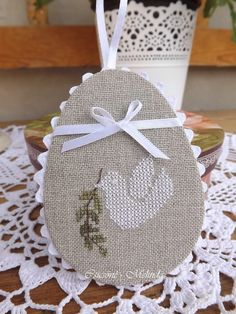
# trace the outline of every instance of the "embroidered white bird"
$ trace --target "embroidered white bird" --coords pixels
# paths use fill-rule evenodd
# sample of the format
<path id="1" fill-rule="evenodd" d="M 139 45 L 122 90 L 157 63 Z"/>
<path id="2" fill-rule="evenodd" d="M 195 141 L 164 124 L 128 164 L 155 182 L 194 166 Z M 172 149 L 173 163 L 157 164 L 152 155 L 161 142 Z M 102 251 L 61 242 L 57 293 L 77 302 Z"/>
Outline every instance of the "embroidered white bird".
<path id="1" fill-rule="evenodd" d="M 162 168 L 159 175 L 155 177 L 155 174 L 152 155 L 141 161 L 133 170 L 129 182 L 117 172 L 110 172 L 105 176 L 101 180 L 97 186 L 102 189 L 105 200 L 105 207 L 109 210 L 111 219 L 123 229 L 129 229 L 136 228 L 158 213 L 159 209 L 169 200 L 173 193 L 173 187 L 171 178 L 166 173 L 164 168 Z"/>

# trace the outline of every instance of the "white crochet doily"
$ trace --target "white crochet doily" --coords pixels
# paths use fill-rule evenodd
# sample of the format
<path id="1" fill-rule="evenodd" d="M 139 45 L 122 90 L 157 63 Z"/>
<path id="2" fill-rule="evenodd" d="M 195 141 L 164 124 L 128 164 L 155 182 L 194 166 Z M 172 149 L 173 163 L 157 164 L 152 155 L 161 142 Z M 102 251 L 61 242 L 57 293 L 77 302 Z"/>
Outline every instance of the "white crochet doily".
<path id="1" fill-rule="evenodd" d="M 33 180 L 34 169 L 28 158 L 22 127 L 11 126 L 5 130 L 11 137 L 12 143 L 9 149 L 0 155 L 0 230 L 1 234 L 0 247 L 0 271 L 3 272 L 17 267 L 21 285 L 16 285 L 15 289 L 4 289 L 0 279 L 0 313 L 26 314 L 28 308 L 57 313 L 62 313 L 67 303 L 72 301 L 78 303 L 82 314 L 93 314 L 112 303 L 116 304 L 116 314 L 131 314 L 179 313 L 192 314 L 211 305 L 215 304 L 219 309 L 221 313 L 234 313 L 228 308 L 234 308 L 236 301 L 236 290 L 235 286 L 236 272 L 236 244 L 234 236 L 236 216 L 236 135 L 228 134 L 226 137 L 222 154 L 216 168 L 212 174 L 212 185 L 208 191 L 208 196 L 210 204 L 207 209 L 202 234 L 190 258 L 182 264 L 174 275 L 168 276 L 150 284 L 131 288 L 130 298 L 124 297 L 124 288 L 117 288 L 110 298 L 105 300 L 101 292 L 102 300 L 95 303 L 91 299 L 87 304 L 80 293 L 85 292 L 91 281 L 80 279 L 77 273 L 64 269 L 59 259 L 48 253 L 48 246 L 47 239 L 42 237 L 39 231 L 44 222 L 42 217 L 36 214 L 40 206 L 35 202 L 36 184 Z M 32 299 L 31 293 L 35 288 L 46 284 L 52 279 L 56 280 L 61 289 L 65 292 L 58 305 L 38 303 Z M 18 295 L 24 295 L 24 301 L 19 305 L 15 305 L 13 298 Z M 222 291 L 222 279 L 231 282 L 226 291 Z M 150 296 L 150 288 L 157 286 L 162 287 Z M 40 263 L 41 258 L 46 258 L 47 263 Z"/>

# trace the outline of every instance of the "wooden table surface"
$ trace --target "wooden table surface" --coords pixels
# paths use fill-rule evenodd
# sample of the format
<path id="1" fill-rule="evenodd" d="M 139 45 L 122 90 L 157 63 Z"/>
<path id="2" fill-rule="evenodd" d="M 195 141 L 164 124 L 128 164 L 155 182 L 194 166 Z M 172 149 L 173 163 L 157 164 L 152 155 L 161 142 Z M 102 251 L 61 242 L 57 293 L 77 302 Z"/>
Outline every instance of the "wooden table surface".
<path id="1" fill-rule="evenodd" d="M 51 304 L 58 304 L 66 295 L 59 287 L 55 279 L 53 279 L 45 284 L 31 291 L 32 300 L 38 303 Z M 81 299 L 87 303 L 99 302 L 108 298 L 116 294 L 116 288 L 109 286 L 98 287 L 94 282 L 81 294 Z M 236 132 L 236 110 L 230 110 L 226 111 L 200 112 L 200 113 L 213 119 L 227 131 L 230 132 Z M 20 281 L 18 275 L 18 268 L 17 268 L 4 272 L 0 272 L 0 289 L 11 291 L 20 286 Z M 233 280 L 230 278 L 222 274 L 220 277 L 222 288 L 221 295 L 230 294 L 233 287 Z M 146 291 L 145 295 L 154 298 L 160 296 L 163 288 L 162 284 L 161 284 Z M 70 302 L 65 308 L 63 314 L 77 314 L 80 310 L 79 306 L 74 302 Z M 196 314 L 220 314 L 220 311 L 217 305 L 213 305 L 203 310 L 199 310 Z M 107 314 L 114 313 L 115 311 L 116 304 L 115 304 L 108 307 L 98 310 L 98 314 Z M 40 310 L 27 309 L 27 313 L 32 314 L 48 314 L 52 312 Z M 4 127 L 10 124 L 24 124 L 28 121 L 11 121 L 9 122 L 1 122 L 0 127 Z M 14 304 L 21 304 L 23 301 L 23 296 L 21 295 L 14 298 Z M 227 310 L 231 310 L 235 308 L 234 305 L 229 302 L 224 304 Z M 132 296 L 132 292 L 126 291 L 124 297 L 128 298 Z M 167 297 L 163 304 L 163 305 L 168 306 L 169 299 Z M 39 212 L 35 211 L 32 218 L 36 218 Z M 0 204 L 5 200 L 0 198 Z M 42 260 L 42 265 L 47 262 Z M 236 220 L 236 217 L 231 217 L 235 220 Z"/>

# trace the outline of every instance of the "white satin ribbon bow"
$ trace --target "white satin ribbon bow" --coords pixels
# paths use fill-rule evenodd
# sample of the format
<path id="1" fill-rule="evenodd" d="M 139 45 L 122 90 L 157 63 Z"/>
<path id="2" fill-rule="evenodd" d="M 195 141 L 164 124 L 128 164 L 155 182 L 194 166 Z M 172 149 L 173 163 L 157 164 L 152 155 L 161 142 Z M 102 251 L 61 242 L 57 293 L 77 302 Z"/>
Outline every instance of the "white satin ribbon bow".
<path id="1" fill-rule="evenodd" d="M 131 121 L 140 111 L 142 109 L 142 105 L 140 101 L 136 100 L 129 105 L 127 113 L 124 119 L 119 121 L 115 121 L 111 114 L 104 109 L 99 107 L 91 107 L 91 116 L 100 124 L 65 125 L 56 127 L 54 131 L 54 136 L 71 135 L 87 134 L 87 135 L 67 141 L 63 143 L 62 152 L 64 152 L 79 148 L 92 143 L 98 141 L 122 131 L 127 133 L 155 158 L 169 159 L 169 157 L 167 156 L 139 131 L 140 130 L 149 129 L 166 128 L 182 126 L 181 121 L 177 118 L 176 118 L 145 120 Z"/>

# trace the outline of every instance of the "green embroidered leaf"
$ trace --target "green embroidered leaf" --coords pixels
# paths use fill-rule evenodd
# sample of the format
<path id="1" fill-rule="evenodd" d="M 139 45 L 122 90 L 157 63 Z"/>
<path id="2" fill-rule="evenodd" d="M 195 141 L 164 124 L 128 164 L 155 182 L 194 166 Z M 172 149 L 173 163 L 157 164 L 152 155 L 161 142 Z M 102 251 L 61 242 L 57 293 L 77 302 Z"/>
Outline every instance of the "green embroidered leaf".
<path id="1" fill-rule="evenodd" d="M 76 213 L 76 219 L 78 222 L 82 220 L 81 219 L 85 216 L 86 212 L 86 210 L 84 206 L 80 207 L 80 208 Z"/>
<path id="2" fill-rule="evenodd" d="M 93 244 L 92 240 L 88 237 L 85 237 L 84 243 L 86 248 L 89 248 L 87 249 L 92 250 L 93 248 Z"/>
<path id="3" fill-rule="evenodd" d="M 94 242 L 98 243 L 102 243 L 106 242 L 107 238 L 100 234 L 96 234 L 98 235 L 95 235 L 91 238 L 95 241 Z"/>
<path id="4" fill-rule="evenodd" d="M 99 195 L 97 185 L 93 190 L 85 191 L 81 194 L 79 198 L 83 203 L 83 204 L 76 213 L 76 218 L 77 222 L 83 221 L 83 224 L 80 225 L 80 234 L 84 239 L 84 245 L 88 250 L 92 250 L 95 245 L 98 249 L 101 256 L 106 257 L 108 252 L 107 249 L 102 244 L 108 240 L 101 233 L 100 235 L 100 230 L 99 225 L 100 217 L 99 217 L 103 210 L 102 201 Z M 99 175 L 99 179 L 97 184 L 101 181 L 102 170 L 101 168 Z"/>
<path id="5" fill-rule="evenodd" d="M 106 257 L 108 252 L 107 253 L 107 249 L 103 247 L 99 247 L 99 251 L 102 256 L 105 257 Z"/>
<path id="6" fill-rule="evenodd" d="M 99 232 L 99 228 L 97 227 L 93 227 L 91 231 L 91 233 L 98 233 Z"/>
<path id="7" fill-rule="evenodd" d="M 92 221 L 96 223 L 94 224 L 99 224 L 99 215 L 95 212 L 90 212 L 89 215 Z"/>
<path id="8" fill-rule="evenodd" d="M 81 236 L 84 236 L 86 234 L 85 230 L 85 226 L 83 225 L 81 225 L 80 228 L 80 232 Z"/>
<path id="9" fill-rule="evenodd" d="M 84 191 L 80 197 L 80 200 L 88 200 L 93 196 L 93 192 L 92 194 L 93 190 L 92 192 L 90 191 Z"/>

